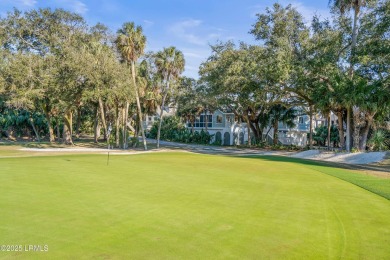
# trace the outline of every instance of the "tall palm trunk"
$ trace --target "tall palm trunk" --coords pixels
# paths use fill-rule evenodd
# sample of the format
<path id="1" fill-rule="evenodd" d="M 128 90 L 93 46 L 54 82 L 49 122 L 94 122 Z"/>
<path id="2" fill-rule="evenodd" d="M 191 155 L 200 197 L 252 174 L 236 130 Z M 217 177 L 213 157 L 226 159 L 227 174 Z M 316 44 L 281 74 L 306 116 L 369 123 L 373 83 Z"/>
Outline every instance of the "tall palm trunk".
<path id="1" fill-rule="evenodd" d="M 120 134 L 120 130 L 119 132 L 120 126 L 120 112 L 118 102 L 116 102 L 115 109 L 115 114 L 116 118 L 115 123 L 115 145 L 118 149 L 120 146 L 119 140 Z"/>
<path id="2" fill-rule="evenodd" d="M 160 117 L 158 130 L 157 137 L 157 148 L 161 147 L 160 146 L 160 136 L 161 130 L 163 119 L 163 110 L 165 103 L 165 101 L 167 96 L 167 92 L 166 92 L 163 97 L 162 102 L 160 114 Z M 169 89 L 169 81 L 167 84 L 167 89 Z"/>
<path id="3" fill-rule="evenodd" d="M 135 63 L 133 60 L 131 63 L 131 68 L 132 76 L 134 87 L 136 98 L 138 114 L 140 130 L 141 130 L 143 141 L 144 149 L 147 150 L 147 146 L 145 134 L 142 119 L 142 114 L 140 102 L 138 91 L 138 89 L 136 85 L 135 74 Z"/>
<path id="4" fill-rule="evenodd" d="M 124 149 L 127 149 L 128 147 L 128 140 L 127 131 L 128 119 L 129 107 L 129 103 L 130 102 L 126 101 L 124 112 L 124 116 L 123 114 L 124 119 L 123 138 L 124 138 L 123 142 L 124 146 Z"/>
<path id="5" fill-rule="evenodd" d="M 100 114 L 103 127 L 104 133 L 104 140 L 107 140 L 107 125 L 106 120 L 104 107 L 103 102 L 100 96 L 99 98 L 99 102 Z"/>
<path id="6" fill-rule="evenodd" d="M 327 138 L 328 150 L 330 150 L 331 136 L 331 114 L 329 111 L 328 115 L 327 124 L 328 122 L 327 129 Z"/>
<path id="7" fill-rule="evenodd" d="M 126 121 L 125 119 L 126 109 L 124 106 L 122 109 L 122 147 L 124 150 L 126 145 L 125 143 L 126 135 L 125 137 L 126 129 Z"/>
<path id="8" fill-rule="evenodd" d="M 344 138 L 344 134 L 343 117 L 343 111 L 338 111 L 337 114 L 338 120 L 338 124 L 339 138 L 340 146 L 343 150 L 344 149 L 345 143 Z"/>
<path id="9" fill-rule="evenodd" d="M 361 139 L 360 138 L 359 148 L 360 150 L 364 150 L 366 149 L 368 134 L 374 120 L 374 115 L 375 117 L 376 112 L 373 113 L 367 112 L 366 117 L 366 121 L 365 126 L 362 130 Z"/>
<path id="10" fill-rule="evenodd" d="M 346 148 L 347 152 L 350 152 L 351 148 L 351 109 L 350 105 L 348 105 L 347 110 L 347 119 L 346 126 Z"/>
<path id="11" fill-rule="evenodd" d="M 352 32 L 352 36 L 351 51 L 349 73 L 350 79 L 352 82 L 354 73 L 353 68 L 353 57 L 354 55 L 357 42 L 357 32 L 358 28 L 357 23 L 359 12 L 359 8 L 358 10 L 355 6 L 354 12 L 353 27 Z M 346 142 L 346 149 L 349 153 L 350 152 L 351 146 L 351 135 L 352 131 L 351 126 L 351 116 L 352 110 L 351 105 L 347 105 L 347 127 L 346 132 L 347 130 L 346 137 L 347 135 Z M 353 93 L 352 93 L 354 96 L 355 89 L 353 89 Z"/>

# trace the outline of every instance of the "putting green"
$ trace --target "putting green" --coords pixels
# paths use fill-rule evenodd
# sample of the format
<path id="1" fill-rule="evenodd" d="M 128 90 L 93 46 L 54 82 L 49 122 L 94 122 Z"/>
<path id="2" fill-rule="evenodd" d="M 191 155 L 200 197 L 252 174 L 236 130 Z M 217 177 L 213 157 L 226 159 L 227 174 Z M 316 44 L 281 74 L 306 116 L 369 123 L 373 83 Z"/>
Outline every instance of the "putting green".
<path id="1" fill-rule="evenodd" d="M 343 180 L 323 173 L 320 167 L 293 162 L 274 161 L 263 158 L 240 158 L 184 153 L 154 153 L 126 156 L 111 156 L 109 166 L 106 165 L 106 157 L 102 155 L 78 155 L 14 158 L 0 159 L 0 245 L 22 245 L 22 251 L 13 252 L 2 246 L 0 258 L 19 257 L 61 259 L 65 258 L 140 259 L 223 259 L 227 258 L 318 259 L 390 259 L 390 200 Z"/>

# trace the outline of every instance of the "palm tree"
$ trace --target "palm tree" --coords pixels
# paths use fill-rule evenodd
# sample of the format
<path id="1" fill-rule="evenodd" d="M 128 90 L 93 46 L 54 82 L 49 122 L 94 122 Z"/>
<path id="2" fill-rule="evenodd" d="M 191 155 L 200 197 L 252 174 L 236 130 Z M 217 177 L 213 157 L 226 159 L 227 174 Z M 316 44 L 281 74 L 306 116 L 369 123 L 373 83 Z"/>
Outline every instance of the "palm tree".
<path id="1" fill-rule="evenodd" d="M 136 84 L 135 65 L 136 62 L 141 55 L 143 55 L 146 43 L 146 38 L 143 34 L 142 27 L 140 26 L 135 26 L 133 22 L 128 22 L 123 24 L 122 28 L 118 30 L 118 35 L 116 41 L 117 46 L 120 53 L 123 59 L 126 63 L 131 65 L 131 71 L 132 77 L 135 93 L 137 105 L 138 114 L 139 122 L 143 140 L 144 148 L 147 151 L 147 147 L 145 135 L 142 119 L 142 114 L 139 96 L 138 89 Z M 126 108 L 126 124 L 127 126 L 128 110 L 128 102 Z"/>
<path id="2" fill-rule="evenodd" d="M 366 6 L 368 2 L 372 2 L 372 0 L 330 0 L 328 4 L 333 4 L 334 7 L 339 10 L 342 15 L 352 9 L 354 12 L 352 32 L 352 39 L 350 47 L 351 53 L 349 63 L 350 61 L 349 74 L 351 81 L 353 77 L 353 58 L 355 50 L 357 43 L 358 25 L 358 21 L 361 8 Z M 351 112 L 352 108 L 351 104 L 347 104 L 347 115 L 346 144 L 346 148 L 349 153 L 351 146 Z"/>
<path id="3" fill-rule="evenodd" d="M 163 118 L 163 111 L 167 95 L 170 91 L 171 86 L 174 82 L 174 81 L 178 79 L 180 75 L 184 70 L 185 62 L 184 58 L 183 53 L 175 48 L 176 47 L 170 46 L 172 47 L 165 48 L 161 51 L 157 52 L 155 56 L 155 63 L 157 70 L 160 75 L 162 79 L 162 86 L 161 90 L 162 100 L 160 114 L 160 118 L 157 137 L 157 148 L 159 148 L 160 140 L 160 134 Z"/>

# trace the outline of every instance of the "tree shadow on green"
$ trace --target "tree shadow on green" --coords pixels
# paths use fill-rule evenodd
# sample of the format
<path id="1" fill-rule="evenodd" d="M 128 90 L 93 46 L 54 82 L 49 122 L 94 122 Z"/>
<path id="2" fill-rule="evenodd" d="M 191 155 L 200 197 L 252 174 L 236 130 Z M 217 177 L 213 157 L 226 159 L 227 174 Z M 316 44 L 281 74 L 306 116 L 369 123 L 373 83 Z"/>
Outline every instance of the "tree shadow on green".
<path id="1" fill-rule="evenodd" d="M 353 184 L 387 199 L 390 200 L 390 178 L 373 176 L 362 173 L 355 171 L 353 171 L 352 166 L 348 166 L 348 165 L 330 162 L 322 162 L 288 157 L 278 156 L 240 156 L 240 158 L 258 159 L 278 163 L 297 163 L 302 165 L 306 165 L 307 167 L 322 173 L 335 177 Z"/>

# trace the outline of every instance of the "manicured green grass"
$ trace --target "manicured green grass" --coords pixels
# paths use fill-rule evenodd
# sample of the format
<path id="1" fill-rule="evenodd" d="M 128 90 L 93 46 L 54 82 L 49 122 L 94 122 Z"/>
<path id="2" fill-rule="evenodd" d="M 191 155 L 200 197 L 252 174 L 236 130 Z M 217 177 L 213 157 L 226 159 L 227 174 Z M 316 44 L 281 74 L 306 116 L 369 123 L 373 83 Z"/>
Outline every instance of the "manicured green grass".
<path id="1" fill-rule="evenodd" d="M 6 158 L 0 159 L 0 245 L 48 245 L 49 252 L 0 252 L 0 258 L 27 257 L 31 258 L 68 259 L 219 259 L 231 258 L 252 259 L 340 259 L 390 259 L 390 200 L 343 180 L 330 176 L 329 172 L 357 174 L 346 170 L 295 162 L 286 162 L 264 158 L 240 158 L 184 153 L 154 153 L 126 156 L 111 156 L 109 166 L 106 165 L 106 155 L 76 155 L 41 157 Z"/>
<path id="2" fill-rule="evenodd" d="M 343 169 L 339 168 L 329 167 L 329 163 L 321 162 L 317 161 L 300 159 L 288 157 L 276 156 L 253 156 L 247 158 L 260 158 L 271 161 L 283 163 L 284 162 L 288 162 L 302 164 L 309 168 L 341 179 L 354 184 L 362 188 L 377 194 L 381 196 L 390 200 L 390 178 L 379 178 L 373 175 L 359 174 L 353 171 L 347 171 Z"/>

